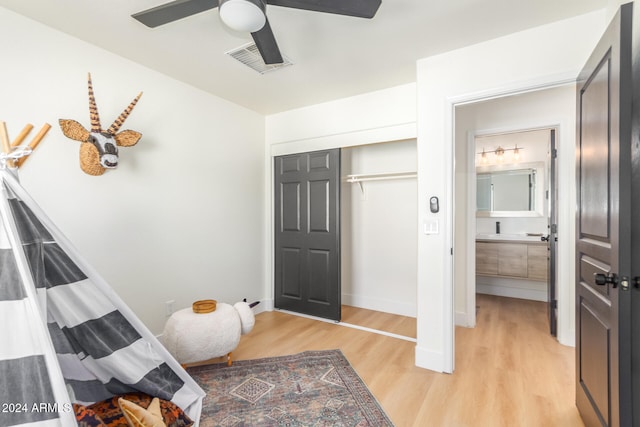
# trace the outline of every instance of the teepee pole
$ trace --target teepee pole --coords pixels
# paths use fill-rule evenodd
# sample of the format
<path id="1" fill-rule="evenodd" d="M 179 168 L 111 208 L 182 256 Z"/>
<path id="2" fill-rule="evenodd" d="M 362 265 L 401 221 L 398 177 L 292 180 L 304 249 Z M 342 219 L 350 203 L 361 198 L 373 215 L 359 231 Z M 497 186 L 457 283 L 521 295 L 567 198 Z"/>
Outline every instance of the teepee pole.
<path id="1" fill-rule="evenodd" d="M 12 147 L 16 147 L 20 145 L 24 140 L 29 133 L 30 133 L 34 126 L 31 124 L 27 124 L 25 127 L 18 136 L 12 143 Z"/>
<path id="2" fill-rule="evenodd" d="M 45 123 L 40 131 L 28 145 L 28 146 L 33 152 L 42 140 L 47 134 L 51 127 L 48 123 Z M 21 157 L 21 158 L 17 160 L 16 164 L 19 169 L 30 156 Z M 30 128 L 33 128 L 32 124 Z M 32 129 L 29 129 L 28 133 Z M 27 136 L 26 135 L 22 139 Z M 22 141 L 18 142 L 21 143 Z M 15 140 L 14 143 L 15 146 Z"/>
<path id="3" fill-rule="evenodd" d="M 2 143 L 2 151 L 8 155 L 11 151 L 11 146 L 5 121 L 0 121 L 0 136 Z M 11 168 L 15 168 L 15 161 L 12 159 L 7 159 L 7 165 Z"/>
<path id="4" fill-rule="evenodd" d="M 11 169 L 15 169 L 21 167 L 30 155 L 37 147 L 47 134 L 51 127 L 51 124 L 45 123 L 39 132 L 27 146 L 28 150 L 20 148 L 20 146 L 34 127 L 32 124 L 27 124 L 15 140 L 11 143 L 10 141 L 5 121 L 0 121 L 0 136 L 2 152 L 4 152 L 7 156 L 12 154 L 12 150 L 19 150 L 6 160 L 6 165 Z"/>

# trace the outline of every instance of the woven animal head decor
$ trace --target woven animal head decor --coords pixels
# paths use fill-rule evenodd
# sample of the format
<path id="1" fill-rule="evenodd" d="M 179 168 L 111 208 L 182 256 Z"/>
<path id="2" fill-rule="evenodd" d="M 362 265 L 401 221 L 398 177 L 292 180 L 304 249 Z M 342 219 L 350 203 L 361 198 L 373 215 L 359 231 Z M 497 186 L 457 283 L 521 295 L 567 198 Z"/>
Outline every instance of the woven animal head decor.
<path id="1" fill-rule="evenodd" d="M 59 123 L 63 132 L 68 138 L 81 141 L 80 154 L 80 167 L 86 174 L 97 176 L 102 175 L 106 170 L 116 168 L 119 160 L 118 146 L 127 147 L 135 145 L 143 137 L 141 133 L 130 130 L 118 131 L 135 106 L 142 95 L 142 91 L 120 115 L 106 131 L 102 129 L 92 86 L 91 75 L 88 75 L 89 107 L 91 126 L 91 131 L 86 130 L 81 124 L 74 120 L 60 118 Z"/>

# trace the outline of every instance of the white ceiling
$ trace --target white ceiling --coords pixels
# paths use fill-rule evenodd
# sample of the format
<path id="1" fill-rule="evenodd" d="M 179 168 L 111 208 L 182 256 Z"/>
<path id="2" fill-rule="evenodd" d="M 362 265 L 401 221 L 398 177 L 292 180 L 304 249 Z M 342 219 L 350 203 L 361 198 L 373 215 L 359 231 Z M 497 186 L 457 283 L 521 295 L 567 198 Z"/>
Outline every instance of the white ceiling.
<path id="1" fill-rule="evenodd" d="M 263 114 L 269 114 L 390 87 L 415 81 L 416 60 L 518 31 L 604 8 L 608 0 L 383 0 L 376 16 L 370 20 L 271 6 L 267 6 L 267 15 L 281 50 L 295 65 L 262 75 L 232 59 L 224 52 L 252 41 L 250 35 L 234 33 L 222 25 L 216 8 L 151 30 L 129 16 L 134 13 L 162 4 L 168 0 L 0 0 L 0 5 L 11 10 L 233 102 Z"/>

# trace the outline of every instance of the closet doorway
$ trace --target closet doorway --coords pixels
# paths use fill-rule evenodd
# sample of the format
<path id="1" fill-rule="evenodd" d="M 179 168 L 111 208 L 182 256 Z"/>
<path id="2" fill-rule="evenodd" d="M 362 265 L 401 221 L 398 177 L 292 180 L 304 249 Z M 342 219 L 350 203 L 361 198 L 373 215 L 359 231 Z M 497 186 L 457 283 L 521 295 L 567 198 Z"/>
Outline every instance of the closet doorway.
<path id="1" fill-rule="evenodd" d="M 278 156 L 274 156 L 274 209 L 275 229 L 274 284 L 275 308 L 298 314 L 334 320 L 344 325 L 413 341 L 417 340 L 417 226 L 418 222 L 417 165 L 417 139 L 402 140 L 367 144 L 339 148 L 339 172 L 338 183 L 339 203 L 330 203 L 326 206 L 338 206 L 337 231 L 339 242 L 338 259 L 330 264 L 339 266 L 338 277 L 327 282 L 338 283 L 339 295 L 339 310 L 329 315 L 320 312 L 322 305 L 330 306 L 329 302 L 314 296 L 312 305 L 320 308 L 309 311 L 306 303 L 302 303 L 310 293 L 303 291 L 305 277 L 315 276 L 297 260 L 304 258 L 301 254 L 309 251 L 311 247 L 278 238 L 298 234 L 308 228 L 303 219 L 314 215 L 304 209 L 306 204 L 303 189 L 309 186 L 308 178 L 300 179 L 298 171 L 307 169 L 302 159 L 306 156 L 326 152 L 327 150 Z M 294 212 L 285 219 L 284 210 Z M 283 208 L 290 204 L 294 209 Z"/>
<path id="2" fill-rule="evenodd" d="M 416 170 L 417 166 L 416 139 L 342 148 L 341 221 L 343 322 L 416 339 L 416 323 L 418 206 Z"/>

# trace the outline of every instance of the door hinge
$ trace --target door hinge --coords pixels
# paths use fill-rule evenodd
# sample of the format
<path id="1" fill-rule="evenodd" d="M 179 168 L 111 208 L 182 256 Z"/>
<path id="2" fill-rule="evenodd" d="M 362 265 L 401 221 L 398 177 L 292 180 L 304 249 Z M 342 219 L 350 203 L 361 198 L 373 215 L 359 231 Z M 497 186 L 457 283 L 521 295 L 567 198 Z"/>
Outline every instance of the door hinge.
<path id="1" fill-rule="evenodd" d="M 550 303 L 550 305 L 552 309 L 556 309 L 557 307 L 557 300 L 552 300 Z"/>
<path id="2" fill-rule="evenodd" d="M 453 255 L 453 249 L 451 246 L 450 250 L 450 254 Z"/>
<path id="3" fill-rule="evenodd" d="M 553 159 L 557 158 L 558 154 L 558 150 L 557 149 L 553 149 L 551 152 L 551 156 Z"/>
<path id="4" fill-rule="evenodd" d="M 550 231 L 550 233 L 554 234 L 557 233 L 557 224 L 551 224 Z"/>

